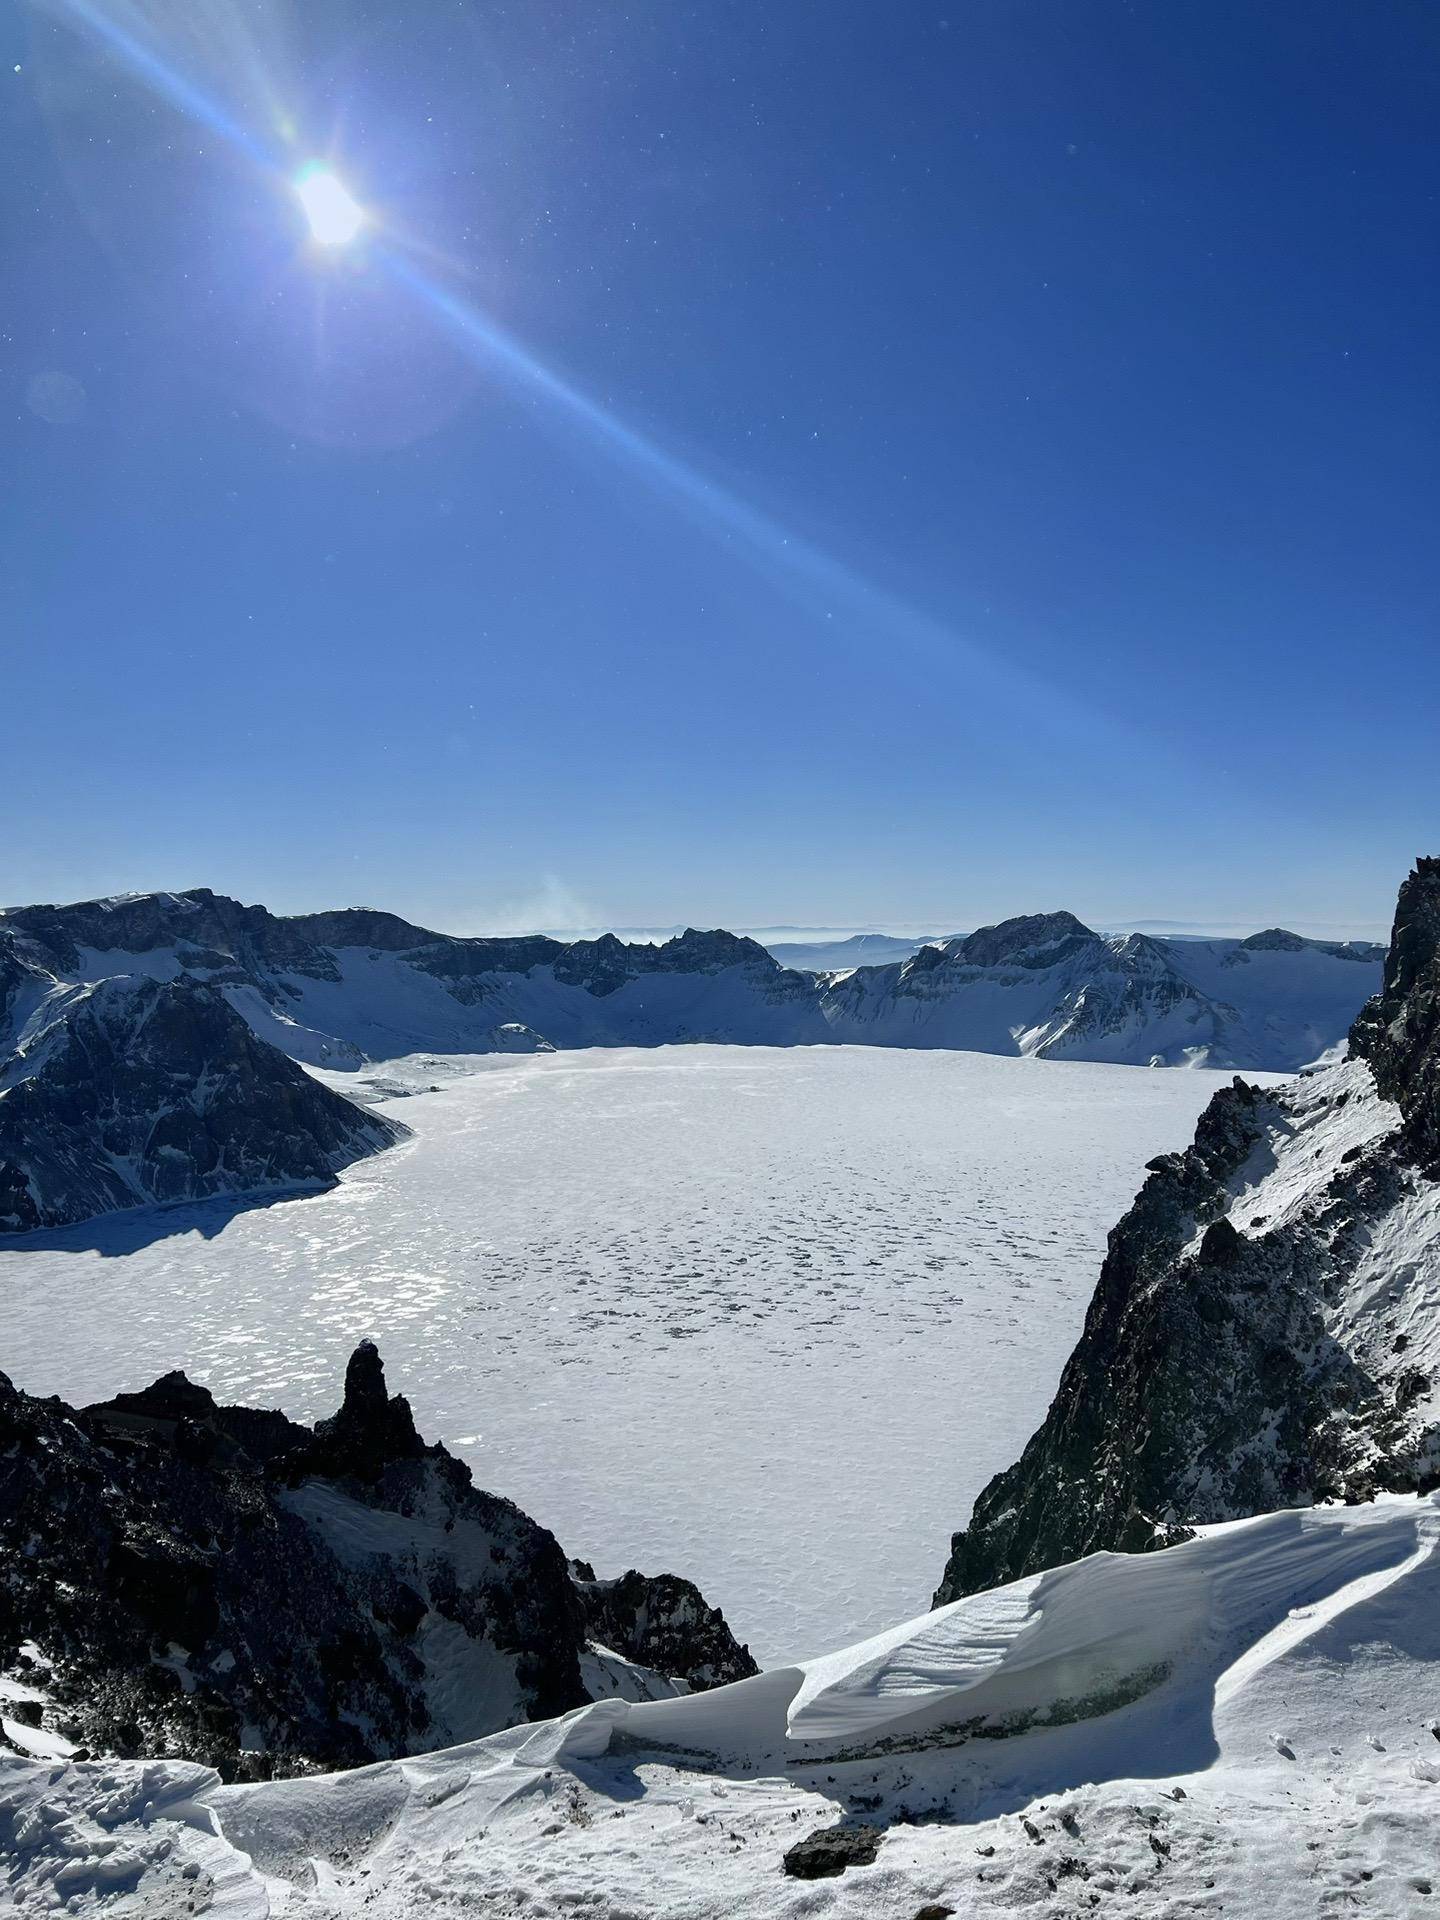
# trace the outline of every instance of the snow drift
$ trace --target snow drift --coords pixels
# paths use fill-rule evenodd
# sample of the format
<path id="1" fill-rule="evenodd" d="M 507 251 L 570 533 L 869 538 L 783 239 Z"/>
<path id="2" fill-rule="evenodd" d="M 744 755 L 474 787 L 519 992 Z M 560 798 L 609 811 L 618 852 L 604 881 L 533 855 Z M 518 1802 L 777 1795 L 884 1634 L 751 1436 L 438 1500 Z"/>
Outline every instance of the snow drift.
<path id="1" fill-rule="evenodd" d="M 1216 1528 L 1162 1556 L 1101 1556 L 947 1607 L 844 1652 L 691 1698 L 639 1704 L 611 1701 L 430 1756 L 333 1776 L 233 1787 L 186 1763 L 75 1763 L 62 1758 L 0 1762 L 0 1833 L 12 1899 L 35 1908 L 77 1897 L 90 1909 L 300 1916 L 593 1912 L 699 1920 L 830 1911 L 911 1920 L 918 1913 L 1072 1912 L 1112 1900 L 1143 1917 L 1207 1910 L 1303 1917 L 1334 1909 L 1411 1916 L 1432 1891 L 1440 1600 L 1437 1500 L 1388 1496 L 1361 1508 L 1283 1513 Z M 798 1838 L 838 1820 L 874 1834 L 877 1861 L 804 1893 L 781 1869 Z"/>

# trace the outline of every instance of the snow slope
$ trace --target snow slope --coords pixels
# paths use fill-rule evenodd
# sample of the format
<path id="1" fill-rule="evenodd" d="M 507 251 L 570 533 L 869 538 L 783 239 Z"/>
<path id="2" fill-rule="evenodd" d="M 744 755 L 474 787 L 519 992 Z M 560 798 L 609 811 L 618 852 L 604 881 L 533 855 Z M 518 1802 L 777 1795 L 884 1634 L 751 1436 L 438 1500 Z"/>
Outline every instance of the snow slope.
<path id="1" fill-rule="evenodd" d="M 1079 1331 L 1105 1239 L 1156 1150 L 1183 1147 L 1219 1078 L 938 1052 L 688 1047 L 395 1063 L 380 1082 L 443 1089 L 381 1104 L 412 1127 L 413 1139 L 344 1173 L 331 1193 L 261 1209 L 181 1208 L 18 1241 L 0 1255 L 5 1370 L 32 1391 L 88 1403 L 181 1366 L 223 1398 L 311 1420 L 331 1412 L 336 1381 L 357 1338 L 372 1334 L 433 1434 L 602 1572 L 669 1564 L 695 1579 L 761 1661 L 809 1655 L 908 1615 L 934 1588 L 936 1552 L 985 1480 L 1012 1457 L 1044 1411 L 1060 1364 Z M 364 1076 L 336 1075 L 332 1084 L 365 1093 Z"/>
<path id="2" fill-rule="evenodd" d="M 12 1761 L 0 1766 L 0 1836 L 20 1912 L 79 1895 L 86 1908 L 178 1915 L 187 1908 L 279 1920 L 506 1915 L 692 1920 L 828 1914 L 914 1920 L 922 1913 L 1069 1915 L 1113 1908 L 1149 1920 L 1210 1913 L 1306 1920 L 1333 1912 L 1412 1917 L 1438 1896 L 1434 1828 L 1440 1789 L 1440 1505 L 1432 1498 L 1385 1497 L 1366 1506 L 1280 1513 L 1214 1528 L 1161 1556 L 1098 1556 L 942 1609 L 847 1650 L 700 1696 L 637 1704 L 614 1700 L 441 1753 L 342 1775 L 230 1788 L 193 1766 Z M 869 1829 L 875 1860 L 818 1883 L 788 1877 L 781 1860 L 799 1839 L 838 1821 Z"/>

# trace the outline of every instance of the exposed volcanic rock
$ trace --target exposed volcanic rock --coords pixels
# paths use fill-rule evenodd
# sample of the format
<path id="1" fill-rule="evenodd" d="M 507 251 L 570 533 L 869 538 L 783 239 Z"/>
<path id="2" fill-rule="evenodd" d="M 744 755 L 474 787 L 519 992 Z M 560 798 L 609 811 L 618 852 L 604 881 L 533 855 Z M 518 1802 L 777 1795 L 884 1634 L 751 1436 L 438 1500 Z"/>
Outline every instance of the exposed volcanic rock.
<path id="1" fill-rule="evenodd" d="M 1102 1549 L 1143 1550 L 1181 1538 L 1186 1527 L 1324 1499 L 1364 1500 L 1380 1489 L 1428 1488 L 1440 1480 L 1440 1184 L 1435 1180 L 1440 1073 L 1440 862 L 1423 860 L 1402 889 L 1383 990 L 1354 1023 L 1352 1060 L 1265 1092 L 1238 1081 L 1210 1103 L 1189 1150 L 1157 1159 L 1135 1203 L 1111 1234 L 1096 1293 L 1046 1419 L 1015 1465 L 994 1479 L 977 1499 L 969 1527 L 955 1537 L 937 1603 Z"/>
<path id="2" fill-rule="evenodd" d="M 28 944 L 35 955 L 60 976 L 73 977 L 81 968 L 84 951 L 140 955 L 177 947 L 189 957 L 181 964 L 235 977 L 247 976 L 258 967 L 280 967 L 321 979 L 335 978 L 334 964 L 323 942 L 311 933 L 305 920 L 290 921 L 201 887 L 178 893 L 137 894 L 62 906 L 43 905 L 6 910 L 2 924 Z M 403 927 L 393 916 L 364 914 L 356 917 Z"/>
<path id="3" fill-rule="evenodd" d="M 374 1344 L 366 1340 L 356 1348 L 347 1366 L 343 1404 L 337 1414 L 316 1424 L 314 1435 L 302 1453 L 304 1471 L 337 1479 L 349 1475 L 368 1482 L 377 1481 L 390 1461 L 417 1459 L 426 1451 L 416 1431 L 409 1403 L 403 1396 L 390 1396 L 386 1388 L 382 1362 Z"/>
<path id="4" fill-rule="evenodd" d="M 56 977 L 36 961 L 23 955 L 12 938 L 0 930 L 0 1063 L 12 1049 L 21 1029 L 44 999 L 59 983 Z"/>
<path id="5" fill-rule="evenodd" d="M 692 1686 L 754 1672 L 754 1664 L 688 1582 L 629 1574 L 618 1582 L 577 1584 L 556 1539 L 507 1500 L 474 1488 L 467 1466 L 418 1438 L 406 1401 L 388 1395 L 377 1350 L 367 1342 L 351 1358 L 342 1410 L 312 1430 L 276 1412 L 221 1406 L 180 1372 L 82 1411 L 25 1395 L 0 1375 L 0 1670 L 21 1673 L 44 1692 L 43 1724 L 96 1753 L 194 1758 L 241 1777 L 339 1767 L 433 1749 L 584 1703 L 594 1592 L 613 1588 L 633 1596 L 631 1644 L 666 1657 Z M 651 1697 L 667 1683 L 652 1671 L 637 1676 Z"/>
<path id="6" fill-rule="evenodd" d="M 785 1874 L 804 1879 L 837 1877 L 851 1867 L 873 1865 L 887 1833 L 883 1827 L 841 1822 L 826 1828 L 817 1829 L 792 1845 L 784 1854 L 782 1863 Z"/>
<path id="7" fill-rule="evenodd" d="M 582 1601 L 590 1637 L 634 1663 L 683 1681 L 694 1692 L 748 1677 L 757 1670 L 747 1648 L 737 1645 L 719 1610 L 708 1606 L 694 1583 L 674 1575 L 645 1576 L 633 1570 L 614 1580 L 597 1580 L 589 1564 L 576 1561 L 570 1566 Z"/>
<path id="8" fill-rule="evenodd" d="M 1020 916 L 982 929 L 946 944 L 945 955 L 968 966 L 987 968 L 1005 963 L 1032 969 L 1052 966 L 1078 953 L 1104 946 L 1100 937 L 1070 913 L 1064 910 L 1047 914 Z"/>
<path id="9" fill-rule="evenodd" d="M 71 1223 L 108 1211 L 153 1203 L 330 1183 L 339 1167 L 395 1143 L 407 1130 L 318 1084 L 282 1052 L 260 1040 L 217 990 L 182 975 L 171 982 L 127 975 L 52 993 L 34 1018 L 23 1047 L 0 1065 L 0 1234 Z"/>
<path id="10" fill-rule="evenodd" d="M 1369 1062 L 1379 1094 L 1400 1106 L 1408 1136 L 1427 1161 L 1440 1156 L 1440 859 L 1422 858 L 1402 887 L 1381 991 L 1360 1014 L 1351 1035 L 1352 1050 Z"/>

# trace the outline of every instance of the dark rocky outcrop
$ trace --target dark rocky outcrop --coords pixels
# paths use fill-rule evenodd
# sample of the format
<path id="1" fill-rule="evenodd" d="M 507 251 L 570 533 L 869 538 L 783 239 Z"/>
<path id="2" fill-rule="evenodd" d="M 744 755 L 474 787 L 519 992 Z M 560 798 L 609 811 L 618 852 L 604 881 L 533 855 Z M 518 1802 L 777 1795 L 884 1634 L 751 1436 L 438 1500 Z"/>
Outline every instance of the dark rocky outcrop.
<path id="1" fill-rule="evenodd" d="M 1423 858 L 1402 887 L 1381 992 L 1365 1007 L 1351 1032 L 1352 1050 L 1369 1062 L 1379 1092 L 1400 1107 L 1410 1139 L 1426 1161 L 1440 1157 L 1440 859 Z"/>
<path id="2" fill-rule="evenodd" d="M 279 1050 L 258 1038 L 217 989 L 182 975 L 170 982 L 128 975 L 51 993 L 24 1047 L 0 1065 L 0 1234 L 68 1224 L 113 1210 L 148 1204 L 332 1183 L 338 1169 L 403 1137 L 407 1129 L 355 1104 L 316 1081 Z"/>
<path id="3" fill-rule="evenodd" d="M 981 929 L 946 944 L 945 952 L 950 958 L 968 966 L 987 968 L 1007 964 L 1029 969 L 1047 968 L 1104 943 L 1099 936 L 1070 912 L 1063 910 L 1046 914 L 1019 916 Z"/>
<path id="4" fill-rule="evenodd" d="M 980 1493 L 967 1529 L 955 1536 L 936 1604 L 1100 1550 L 1150 1550 L 1185 1536 L 1185 1527 L 1323 1499 L 1364 1499 L 1383 1488 L 1427 1487 L 1440 1479 L 1440 1431 L 1431 1387 L 1440 1379 L 1440 1331 L 1431 1302 L 1440 1264 L 1434 1224 L 1440 1199 L 1434 1178 L 1440 1091 L 1440 861 L 1422 860 L 1403 888 L 1381 994 L 1362 1012 L 1352 1032 L 1353 1060 L 1265 1092 L 1238 1080 L 1210 1103 L 1188 1151 L 1154 1160 L 1138 1198 L 1113 1232 L 1086 1322 L 1045 1421 L 1017 1462 Z"/>
<path id="5" fill-rule="evenodd" d="M 577 1583 L 555 1538 L 508 1501 L 474 1487 L 468 1467 L 418 1436 L 406 1401 L 388 1394 L 377 1350 L 365 1342 L 349 1361 L 342 1409 L 312 1430 L 277 1412 L 223 1406 L 181 1372 L 83 1410 L 25 1395 L 0 1374 L 0 1670 L 19 1674 L 44 1693 L 43 1722 L 94 1753 L 195 1758 L 237 1778 L 334 1768 L 438 1748 L 520 1721 L 559 1714 L 588 1699 L 581 1666 L 607 1588 L 635 1597 L 633 1646 L 666 1658 L 694 1686 L 756 1669 L 690 1584 L 667 1576 Z"/>
<path id="6" fill-rule="evenodd" d="M 691 1691 L 700 1691 L 748 1677 L 757 1670 L 747 1649 L 737 1645 L 720 1611 L 707 1605 L 696 1585 L 675 1575 L 646 1576 L 632 1570 L 613 1580 L 598 1580 L 588 1563 L 576 1561 L 570 1566 L 585 1613 L 589 1637 L 634 1663 L 684 1682 Z"/>

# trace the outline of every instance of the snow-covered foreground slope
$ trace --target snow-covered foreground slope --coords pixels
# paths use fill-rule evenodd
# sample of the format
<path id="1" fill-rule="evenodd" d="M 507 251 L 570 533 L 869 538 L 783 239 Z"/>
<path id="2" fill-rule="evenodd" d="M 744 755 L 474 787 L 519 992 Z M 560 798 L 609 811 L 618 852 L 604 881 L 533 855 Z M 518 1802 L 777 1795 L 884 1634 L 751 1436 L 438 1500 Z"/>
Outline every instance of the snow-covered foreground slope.
<path id="1" fill-rule="evenodd" d="M 1011 1458 L 1044 1411 L 1061 1361 L 1078 1333 L 1107 1230 L 1129 1200 L 1152 1153 L 1183 1146 L 1218 1077 L 944 1053 L 691 1047 L 401 1065 L 383 1078 L 444 1089 L 383 1105 L 415 1131 L 413 1140 L 345 1172 L 333 1192 L 264 1208 L 198 1207 L 135 1215 L 17 1242 L 0 1255 L 5 1370 L 30 1391 L 90 1403 L 181 1366 L 223 1400 L 281 1408 L 306 1422 L 329 1413 L 347 1355 L 369 1333 L 434 1436 L 601 1571 L 669 1564 L 696 1580 L 762 1662 L 814 1653 L 911 1613 L 933 1589 L 939 1549 L 983 1482 Z"/>
<path id="2" fill-rule="evenodd" d="M 1434 1835 L 1440 1799 L 1440 1511 L 1434 1498 L 1386 1497 L 1365 1507 L 1278 1513 L 1220 1527 L 1159 1556 L 1098 1556 L 950 1606 L 845 1651 L 694 1698 L 630 1705 L 616 1700 L 431 1756 L 340 1775 L 234 1788 L 191 1766 L 12 1761 L 0 1769 L 0 1835 L 17 1910 L 41 1912 L 59 1901 L 159 1916 L 199 1911 L 257 1920 L 588 1914 L 604 1920 L 731 1920 L 732 1916 L 1070 1915 L 1111 1909 L 1151 1919 L 1214 1914 L 1308 1920 L 1334 1912 L 1413 1917 L 1440 1896 Z M 783 1856 L 809 1834 L 839 1822 L 855 1830 L 857 1865 L 817 1884 L 787 1875 Z"/>

